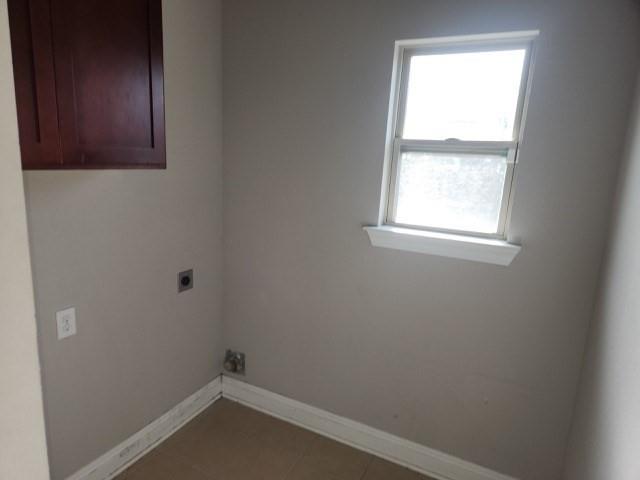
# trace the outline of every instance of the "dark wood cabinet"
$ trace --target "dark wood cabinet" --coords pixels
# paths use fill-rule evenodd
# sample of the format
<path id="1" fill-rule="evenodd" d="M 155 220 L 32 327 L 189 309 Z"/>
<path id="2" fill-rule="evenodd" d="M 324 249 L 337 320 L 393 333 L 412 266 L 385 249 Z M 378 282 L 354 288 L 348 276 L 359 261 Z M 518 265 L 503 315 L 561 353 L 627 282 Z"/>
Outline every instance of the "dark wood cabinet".
<path id="1" fill-rule="evenodd" d="M 162 38 L 161 0 L 9 0 L 9 9 L 21 148 L 24 169 L 70 169 L 165 168 L 164 96 Z"/>

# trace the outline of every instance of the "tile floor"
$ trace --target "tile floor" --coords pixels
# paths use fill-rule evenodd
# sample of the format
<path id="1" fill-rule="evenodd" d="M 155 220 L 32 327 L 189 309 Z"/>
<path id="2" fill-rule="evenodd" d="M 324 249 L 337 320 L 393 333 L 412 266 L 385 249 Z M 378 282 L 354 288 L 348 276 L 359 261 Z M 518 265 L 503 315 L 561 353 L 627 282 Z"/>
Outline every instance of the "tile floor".
<path id="1" fill-rule="evenodd" d="M 116 480 L 428 480 L 428 478 L 370 455 L 230 401 L 222 399 L 215 403 L 158 447 L 116 478 Z"/>

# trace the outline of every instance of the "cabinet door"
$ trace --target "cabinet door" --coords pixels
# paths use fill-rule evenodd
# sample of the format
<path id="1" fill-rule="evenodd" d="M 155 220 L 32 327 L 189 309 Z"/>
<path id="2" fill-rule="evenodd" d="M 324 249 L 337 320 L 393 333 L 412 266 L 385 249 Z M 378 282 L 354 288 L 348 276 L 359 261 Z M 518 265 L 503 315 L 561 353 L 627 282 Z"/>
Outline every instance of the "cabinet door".
<path id="1" fill-rule="evenodd" d="M 41 169 L 60 168 L 62 161 L 59 139 L 54 66 L 51 37 L 50 4 L 48 0 L 9 0 L 8 4 L 12 47 L 19 130 L 23 169 Z"/>
<path id="2" fill-rule="evenodd" d="M 165 168 L 165 156 L 161 0 L 51 0 L 59 128 L 65 168 Z"/>

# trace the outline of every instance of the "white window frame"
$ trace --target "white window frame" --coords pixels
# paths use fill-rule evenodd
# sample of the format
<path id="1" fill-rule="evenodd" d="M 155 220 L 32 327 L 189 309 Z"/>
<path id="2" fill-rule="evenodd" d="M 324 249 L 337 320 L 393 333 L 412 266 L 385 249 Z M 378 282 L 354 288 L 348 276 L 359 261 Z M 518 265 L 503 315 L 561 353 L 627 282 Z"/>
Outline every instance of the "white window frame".
<path id="1" fill-rule="evenodd" d="M 374 244 L 373 228 L 377 228 L 376 237 L 382 233 L 387 236 L 392 232 L 394 236 L 416 233 L 411 240 L 434 238 L 441 244 L 444 238 L 458 242 L 455 248 L 471 244 L 475 246 L 489 243 L 494 247 L 504 241 L 510 252 L 514 252 L 513 244 L 508 243 L 508 228 L 513 196 L 513 181 L 524 130 L 524 124 L 532 75 L 535 41 L 539 34 L 538 30 L 517 32 L 396 41 L 389 110 L 381 201 L 377 227 L 367 227 L 371 239 Z M 520 91 L 514 124 L 514 133 L 511 141 L 468 141 L 453 139 L 440 141 L 428 140 L 402 139 L 402 133 L 409 77 L 409 67 L 412 56 L 421 54 L 493 51 L 523 49 L 527 52 L 524 61 Z M 403 151 L 422 151 L 456 153 L 501 154 L 507 157 L 507 169 L 497 232 L 488 234 L 480 232 L 443 229 L 426 226 L 400 224 L 393 221 L 397 201 L 398 175 L 398 164 Z M 387 244 L 378 246 L 396 248 Z M 449 255 L 459 258 L 464 258 L 458 255 Z M 424 253 L 430 253 L 428 247 Z"/>
<path id="2" fill-rule="evenodd" d="M 519 145 L 522 139 L 524 115 L 530 77 L 533 44 L 538 32 L 512 32 L 507 33 L 460 37 L 451 37 L 397 42 L 394 66 L 394 75 L 395 79 L 390 114 L 391 127 L 389 131 L 391 138 L 387 138 L 387 154 L 389 158 L 390 170 L 383 224 L 399 227 L 488 238 L 506 239 L 507 224 L 511 207 L 513 180 Z M 444 53 L 461 53 L 522 49 L 526 51 L 515 118 L 512 141 L 419 140 L 402 138 L 403 124 L 406 110 L 410 63 L 413 56 Z M 402 224 L 394 222 L 397 199 L 398 175 L 398 166 L 401 154 L 406 151 L 422 151 L 448 153 L 504 154 L 507 159 L 507 166 L 497 232 L 489 234 L 475 231 L 466 231 Z"/>

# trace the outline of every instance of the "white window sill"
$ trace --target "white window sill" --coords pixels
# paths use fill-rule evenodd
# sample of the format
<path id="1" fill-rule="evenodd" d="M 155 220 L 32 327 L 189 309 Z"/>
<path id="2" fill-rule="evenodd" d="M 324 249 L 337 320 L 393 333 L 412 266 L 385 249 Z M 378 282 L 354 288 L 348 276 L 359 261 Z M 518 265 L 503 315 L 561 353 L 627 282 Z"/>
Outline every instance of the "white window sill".
<path id="1" fill-rule="evenodd" d="M 373 227 L 364 227 L 373 246 L 447 257 L 494 264 L 508 266 L 520 251 L 521 247 L 502 240 L 491 239 L 450 234 L 387 226 L 377 226 Z"/>

